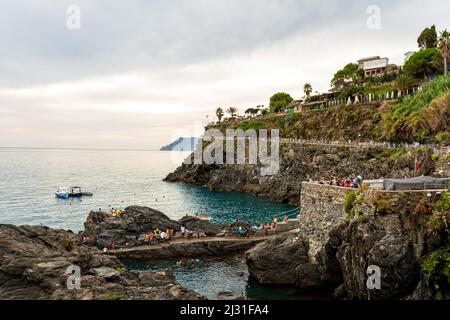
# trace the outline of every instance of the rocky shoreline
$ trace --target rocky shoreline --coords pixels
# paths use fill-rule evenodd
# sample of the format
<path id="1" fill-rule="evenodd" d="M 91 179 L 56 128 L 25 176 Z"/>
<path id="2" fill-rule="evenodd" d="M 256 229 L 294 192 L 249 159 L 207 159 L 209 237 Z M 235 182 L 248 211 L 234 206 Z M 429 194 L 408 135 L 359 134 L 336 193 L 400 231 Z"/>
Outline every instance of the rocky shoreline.
<path id="1" fill-rule="evenodd" d="M 278 173 L 272 176 L 260 176 L 260 166 L 248 165 L 227 165 L 183 164 L 165 178 L 165 181 L 189 184 L 203 185 L 212 191 L 241 192 L 267 198 L 273 201 L 298 205 L 301 181 L 318 180 L 322 177 L 332 178 L 332 176 L 345 177 L 355 175 L 360 175 L 367 179 L 378 179 L 382 177 L 399 178 L 412 175 L 415 169 L 414 165 L 416 155 L 421 167 L 422 173 L 426 175 L 434 172 L 435 165 L 430 152 L 420 152 L 411 150 L 389 149 L 378 147 L 365 147 L 314 145 L 305 145 L 293 143 L 280 143 L 280 168 Z"/>
<path id="2" fill-rule="evenodd" d="M 28 299 L 113 300 L 125 299 L 136 300 L 165 300 L 182 299 L 195 300 L 204 298 L 192 290 L 178 285 L 171 271 L 156 272 L 144 271 L 138 272 L 126 270 L 124 266 L 115 256 L 99 254 L 79 241 L 79 236 L 69 231 L 52 229 L 47 227 L 35 226 L 24 226 L 0 225 L 0 299 L 12 299 L 17 300 Z M 80 289 L 75 289 L 67 285 L 67 281 L 71 279 L 67 269 L 72 266 L 80 267 Z"/>
<path id="3" fill-rule="evenodd" d="M 228 226 L 215 225 L 192 217 L 185 217 L 178 221 L 172 220 L 161 212 L 145 207 L 132 206 L 127 208 L 119 216 L 112 216 L 107 213 L 99 211 L 89 213 L 85 223 L 85 229 L 77 234 L 64 230 L 57 230 L 43 226 L 26 226 L 0 225 L 0 299 L 34 299 L 119 300 L 123 299 L 136 300 L 196 300 L 205 298 L 192 290 L 178 285 L 170 268 L 159 272 L 147 271 L 128 271 L 112 250 L 107 254 L 102 254 L 102 247 L 110 249 L 111 241 L 115 242 L 118 248 L 131 248 L 145 244 L 145 233 L 157 229 L 164 230 L 168 227 L 172 227 L 179 232 L 182 223 L 192 232 L 201 230 L 210 236 L 219 235 L 223 236 L 232 232 L 234 225 Z M 80 288 L 72 289 L 68 284 L 74 269 L 78 267 Z M 193 256 L 200 255 L 206 249 L 195 245 L 185 252 L 190 252 Z M 88 243 L 83 243 L 87 236 L 89 239 Z"/>
<path id="4" fill-rule="evenodd" d="M 322 187 L 318 185 L 311 189 L 302 191 L 302 200 L 303 208 L 300 218 L 300 227 L 298 231 L 271 239 L 252 248 L 246 254 L 247 264 L 251 275 L 261 283 L 276 284 L 291 284 L 306 290 L 335 288 L 335 297 L 342 299 L 373 300 L 404 299 L 450 299 L 450 286 L 446 279 L 425 269 L 424 261 L 435 255 L 436 250 L 448 246 L 449 238 L 445 228 L 432 226 L 429 216 L 435 215 L 439 207 L 448 202 L 449 197 L 439 193 L 429 194 L 420 192 L 387 194 L 369 191 L 359 192 L 351 210 L 345 211 L 346 194 L 355 191 L 342 189 L 335 187 Z M 378 268 L 380 277 L 380 288 L 370 288 L 367 284 L 370 273 L 370 266 Z M 437 259 L 432 261 L 436 266 L 447 262 Z"/>

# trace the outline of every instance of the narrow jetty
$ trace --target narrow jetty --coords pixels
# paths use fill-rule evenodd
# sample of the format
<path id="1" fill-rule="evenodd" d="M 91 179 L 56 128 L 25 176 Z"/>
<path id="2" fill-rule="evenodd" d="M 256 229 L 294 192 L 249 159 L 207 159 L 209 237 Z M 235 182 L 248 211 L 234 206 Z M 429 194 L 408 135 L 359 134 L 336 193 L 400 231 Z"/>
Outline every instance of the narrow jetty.
<path id="1" fill-rule="evenodd" d="M 111 253 L 115 255 L 120 259 L 126 261 L 131 261 L 146 262 L 162 260 L 178 260 L 184 258 L 195 258 L 230 255 L 248 250 L 255 245 L 274 236 L 259 236 L 250 238 L 232 238 L 216 237 L 192 239 L 179 239 L 156 245 L 148 245 L 114 250 Z"/>

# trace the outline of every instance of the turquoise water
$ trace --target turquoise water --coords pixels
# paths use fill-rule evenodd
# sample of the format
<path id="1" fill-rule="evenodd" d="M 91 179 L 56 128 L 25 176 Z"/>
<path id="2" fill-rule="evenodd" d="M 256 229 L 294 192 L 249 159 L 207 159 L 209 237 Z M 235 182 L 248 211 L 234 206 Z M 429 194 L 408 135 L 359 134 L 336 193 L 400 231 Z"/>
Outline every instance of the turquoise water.
<path id="1" fill-rule="evenodd" d="M 77 231 L 83 229 L 83 223 L 89 211 L 97 209 L 122 208 L 131 205 L 143 205 L 160 210 L 173 219 L 178 219 L 187 214 L 210 214 L 213 218 L 213 222 L 228 223 L 238 219 L 243 219 L 254 224 L 272 220 L 273 214 L 296 208 L 285 204 L 273 203 L 267 200 L 240 193 L 216 193 L 199 186 L 188 186 L 161 181 L 165 176 L 176 168 L 189 153 L 181 153 L 149 151 L 64 150 L 44 149 L 22 149 L 0 148 L 0 223 L 21 224 L 40 224 Z M 94 192 L 94 196 L 80 199 L 59 200 L 54 197 L 55 189 L 60 186 L 81 186 L 86 191 Z"/>
<path id="2" fill-rule="evenodd" d="M 172 270 L 178 283 L 193 290 L 209 299 L 216 299 L 219 292 L 230 292 L 237 296 L 243 296 L 250 299 L 271 300 L 294 300 L 331 299 L 331 292 L 303 292 L 292 286 L 276 286 L 262 285 L 253 280 L 249 276 L 248 271 L 245 263 L 242 258 L 231 258 L 226 260 L 207 260 L 197 259 L 191 260 L 187 266 L 181 267 L 177 266 L 175 262 L 162 262 L 153 264 L 135 263 L 128 263 L 127 268 L 137 270 L 147 270 L 160 271 L 168 268 Z"/>

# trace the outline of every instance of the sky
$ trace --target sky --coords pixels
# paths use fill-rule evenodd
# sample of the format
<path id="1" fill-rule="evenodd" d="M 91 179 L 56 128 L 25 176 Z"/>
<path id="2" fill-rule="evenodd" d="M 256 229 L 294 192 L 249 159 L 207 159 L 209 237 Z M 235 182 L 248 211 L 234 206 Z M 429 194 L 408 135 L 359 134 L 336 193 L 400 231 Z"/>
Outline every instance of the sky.
<path id="1" fill-rule="evenodd" d="M 302 86 L 309 81 L 315 91 L 327 92 L 334 73 L 348 63 L 363 57 L 378 55 L 389 58 L 391 63 L 402 65 L 406 51 L 417 50 L 417 37 L 424 28 L 435 24 L 438 30 L 449 28 L 450 1 L 442 0 L 400 0 L 396 1 L 382 0 L 197 0 L 69 0 L 2 0 L 0 18 L 0 147 L 22 147 L 136 149 L 155 150 L 181 136 L 199 136 L 205 122 L 213 120 L 216 107 L 238 107 L 241 112 L 257 105 L 268 105 L 270 96 L 277 92 L 287 92 L 297 99 L 303 97 Z"/>

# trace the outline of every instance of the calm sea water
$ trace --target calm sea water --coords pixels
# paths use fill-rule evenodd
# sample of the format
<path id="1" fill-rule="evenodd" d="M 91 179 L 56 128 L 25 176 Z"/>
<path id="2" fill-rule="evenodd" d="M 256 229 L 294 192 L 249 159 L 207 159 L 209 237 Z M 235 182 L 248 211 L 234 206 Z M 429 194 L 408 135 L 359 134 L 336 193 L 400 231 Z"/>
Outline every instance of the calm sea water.
<path id="1" fill-rule="evenodd" d="M 150 264 L 140 263 L 128 263 L 127 268 L 137 270 L 146 270 L 161 271 L 168 268 L 172 270 L 177 282 L 183 286 L 191 288 L 200 294 L 210 299 L 216 299 L 219 292 L 230 292 L 237 296 L 243 296 L 250 299 L 259 300 L 327 300 L 332 299 L 332 292 L 323 291 L 319 292 L 303 292 L 293 286 L 283 285 L 263 285 L 250 278 L 245 261 L 241 258 L 237 259 L 215 260 L 194 259 L 186 266 L 180 267 L 174 262 L 162 262 Z"/>
<path id="2" fill-rule="evenodd" d="M 199 186 L 188 186 L 161 181 L 169 173 L 176 169 L 188 154 L 184 153 L 136 151 L 64 150 L 34 149 L 14 149 L 0 148 L 0 223 L 17 224 L 44 225 L 76 231 L 81 230 L 89 211 L 97 209 L 124 208 L 130 205 L 143 205 L 160 210 L 173 219 L 178 219 L 187 214 L 205 213 L 213 216 L 213 222 L 229 223 L 239 218 L 257 224 L 266 221 L 270 221 L 274 214 L 296 208 L 291 206 L 272 202 L 245 194 L 235 193 L 216 193 Z M 229 291 L 254 298 L 298 298 L 295 288 L 268 288 L 248 281 L 248 274 L 244 262 L 216 261 L 199 261 L 188 268 L 179 268 L 169 262 L 156 265 L 130 265 L 134 269 L 159 269 L 171 267 L 179 283 L 193 289 L 210 298 L 215 298 L 220 291 Z M 80 199 L 59 200 L 55 198 L 54 193 L 58 186 L 82 186 L 84 191 L 94 192 L 94 196 Z"/>
<path id="3" fill-rule="evenodd" d="M 19 224 L 39 224 L 76 231 L 83 229 L 83 223 L 90 211 L 95 209 L 124 208 L 130 205 L 143 205 L 160 210 L 173 219 L 178 219 L 187 214 L 210 214 L 213 218 L 213 222 L 228 223 L 238 219 L 243 219 L 255 224 L 271 220 L 274 214 L 294 208 L 288 205 L 271 202 L 263 199 L 240 193 L 216 193 L 199 186 L 188 186 L 161 181 L 165 176 L 176 168 L 189 153 L 182 153 L 143 151 L 66 150 L 40 149 L 18 149 L 0 148 L 0 223 Z M 80 199 L 60 200 L 55 198 L 54 193 L 58 186 L 82 186 L 84 191 L 94 192 L 94 196 Z"/>

